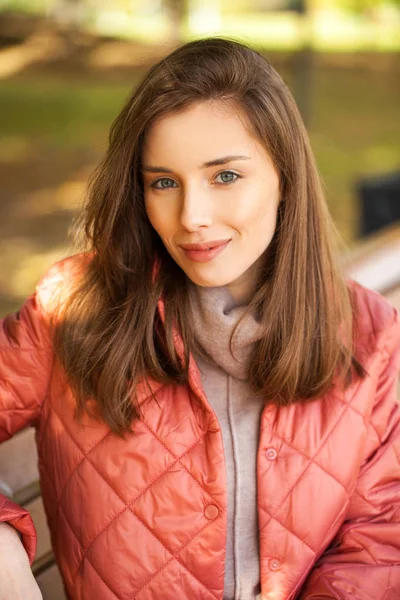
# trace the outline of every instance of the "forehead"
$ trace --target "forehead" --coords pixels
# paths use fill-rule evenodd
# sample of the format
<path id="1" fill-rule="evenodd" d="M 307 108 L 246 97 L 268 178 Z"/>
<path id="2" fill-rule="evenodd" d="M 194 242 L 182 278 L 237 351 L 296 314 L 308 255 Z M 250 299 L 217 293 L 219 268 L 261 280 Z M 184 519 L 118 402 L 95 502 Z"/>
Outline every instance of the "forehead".
<path id="1" fill-rule="evenodd" d="M 237 154 L 246 154 L 250 156 L 254 156 L 263 152 L 261 145 L 251 134 L 247 125 L 245 116 L 239 107 L 231 106 L 219 101 L 209 101 L 195 104 L 179 112 L 168 115 L 155 121 L 146 133 L 143 149 L 143 160 L 145 164 L 172 162 L 179 161 L 179 164 L 193 164 L 198 165 L 214 157 Z"/>

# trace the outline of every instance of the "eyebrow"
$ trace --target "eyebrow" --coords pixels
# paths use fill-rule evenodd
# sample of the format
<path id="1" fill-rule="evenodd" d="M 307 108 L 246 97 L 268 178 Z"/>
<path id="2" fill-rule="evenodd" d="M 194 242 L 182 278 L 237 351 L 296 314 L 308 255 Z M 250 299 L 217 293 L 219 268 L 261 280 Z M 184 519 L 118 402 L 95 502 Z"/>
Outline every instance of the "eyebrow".
<path id="1" fill-rule="evenodd" d="M 217 166 L 225 164 L 229 162 L 241 160 L 250 160 L 250 157 L 242 155 L 230 155 L 208 161 L 202 164 L 199 168 L 208 168 L 213 166 Z M 159 172 L 168 173 L 173 173 L 172 170 L 162 166 L 143 166 L 142 169 L 143 172 L 154 173 L 161 173 Z"/>

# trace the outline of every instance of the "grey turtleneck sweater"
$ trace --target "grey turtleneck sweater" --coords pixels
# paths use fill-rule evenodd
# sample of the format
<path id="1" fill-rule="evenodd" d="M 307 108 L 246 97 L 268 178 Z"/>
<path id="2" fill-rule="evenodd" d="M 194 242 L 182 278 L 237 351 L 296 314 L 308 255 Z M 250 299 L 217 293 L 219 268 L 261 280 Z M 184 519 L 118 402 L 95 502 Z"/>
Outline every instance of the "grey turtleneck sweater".
<path id="1" fill-rule="evenodd" d="M 229 348 L 229 343 L 234 327 L 245 311 L 246 306 L 236 306 L 227 288 L 202 288 L 190 284 L 190 293 L 196 339 L 207 354 L 208 359 L 195 352 L 194 357 L 201 373 L 202 384 L 209 402 L 216 414 L 222 431 L 227 477 L 228 510 L 227 521 L 228 525 L 224 589 L 224 600 L 253 600 L 260 597 L 259 554 L 256 477 L 256 464 L 260 421 L 263 404 L 261 399 L 252 395 L 248 382 L 248 370 L 250 355 L 255 343 L 261 336 L 261 327 L 251 315 L 247 315 L 235 333 L 232 346 L 233 356 Z"/>

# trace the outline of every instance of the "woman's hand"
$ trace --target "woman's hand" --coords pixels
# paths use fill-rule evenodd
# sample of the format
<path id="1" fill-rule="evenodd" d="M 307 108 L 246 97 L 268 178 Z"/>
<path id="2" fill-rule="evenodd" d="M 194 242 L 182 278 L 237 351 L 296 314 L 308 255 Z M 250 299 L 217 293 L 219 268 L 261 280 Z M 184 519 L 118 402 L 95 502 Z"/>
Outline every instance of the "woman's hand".
<path id="1" fill-rule="evenodd" d="M 7 523 L 0 522 L 0 600 L 42 600 L 42 595 L 33 575 L 29 563 L 28 557 L 17 532 L 14 528 Z"/>

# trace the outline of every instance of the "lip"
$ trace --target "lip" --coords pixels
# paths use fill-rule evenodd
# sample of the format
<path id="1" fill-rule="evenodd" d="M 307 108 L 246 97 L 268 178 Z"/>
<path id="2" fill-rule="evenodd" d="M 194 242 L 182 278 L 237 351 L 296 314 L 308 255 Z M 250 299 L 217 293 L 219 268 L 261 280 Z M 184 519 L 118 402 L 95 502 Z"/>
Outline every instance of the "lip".
<path id="1" fill-rule="evenodd" d="M 220 240 L 205 242 L 198 243 L 194 243 L 180 244 L 180 246 L 183 250 L 192 251 L 204 251 L 222 246 L 228 243 L 231 239 L 226 239 L 224 240 Z"/>
<path id="2" fill-rule="evenodd" d="M 210 242 L 194 244 L 186 244 L 180 245 L 185 254 L 188 259 L 195 262 L 207 262 L 212 260 L 222 253 L 229 244 L 231 239 L 226 240 L 222 240 Z"/>

